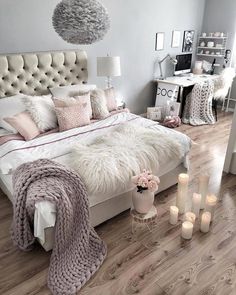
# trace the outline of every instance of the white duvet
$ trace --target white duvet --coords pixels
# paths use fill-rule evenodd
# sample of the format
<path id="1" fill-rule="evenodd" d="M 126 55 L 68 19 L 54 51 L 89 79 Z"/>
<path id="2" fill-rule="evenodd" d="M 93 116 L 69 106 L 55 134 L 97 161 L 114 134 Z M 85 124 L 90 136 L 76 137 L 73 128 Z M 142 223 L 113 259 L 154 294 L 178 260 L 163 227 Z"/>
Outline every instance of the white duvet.
<path id="1" fill-rule="evenodd" d="M 71 152 L 73 147 L 78 143 L 88 144 L 96 138 L 105 134 L 115 128 L 115 126 L 128 122 L 132 122 L 137 125 L 157 130 L 180 143 L 184 151 L 184 157 L 174 161 L 170 161 L 164 165 L 161 165 L 158 176 L 164 175 L 165 174 L 176 167 L 181 163 L 185 161 L 185 157 L 189 151 L 191 143 L 190 138 L 181 133 L 161 126 L 155 122 L 143 118 L 130 113 L 123 112 L 121 113 L 115 114 L 103 120 L 98 121 L 90 125 L 66 131 L 67 132 L 55 133 L 46 135 L 27 142 L 23 141 L 15 140 L 10 141 L 0 146 L 0 168 L 2 181 L 10 192 L 13 195 L 12 180 L 11 182 L 12 172 L 21 164 L 42 158 L 48 158 L 54 160 L 63 164 L 71 166 Z M 55 208 L 51 205 L 47 203 L 44 204 L 37 205 L 35 217 L 35 236 L 40 237 L 42 244 L 44 237 L 44 228 L 55 225 Z M 93 206 L 113 197 L 108 191 L 107 194 L 93 196 L 89 196 L 90 206 Z M 118 188 L 117 188 L 116 195 L 125 193 Z M 50 210 L 52 214 L 48 214 Z"/>

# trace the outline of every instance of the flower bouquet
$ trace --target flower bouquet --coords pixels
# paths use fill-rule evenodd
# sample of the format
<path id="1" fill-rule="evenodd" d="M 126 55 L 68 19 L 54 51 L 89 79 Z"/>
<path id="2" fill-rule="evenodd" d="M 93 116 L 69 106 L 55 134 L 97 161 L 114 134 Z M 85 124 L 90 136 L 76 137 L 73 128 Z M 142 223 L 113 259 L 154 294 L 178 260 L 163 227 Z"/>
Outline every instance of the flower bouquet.
<path id="1" fill-rule="evenodd" d="M 145 214 L 150 210 L 153 205 L 154 199 L 154 194 L 158 189 L 159 184 L 160 182 L 159 177 L 156 176 L 151 173 L 153 172 L 146 170 L 142 170 L 144 171 L 140 174 L 136 176 L 132 177 L 132 182 L 136 187 L 133 192 L 132 199 L 134 207 L 135 210 L 140 213 Z"/>
<path id="2" fill-rule="evenodd" d="M 132 177 L 132 183 L 136 185 L 137 189 L 137 192 L 141 193 L 145 190 L 150 190 L 148 191 L 154 192 L 158 190 L 158 186 L 160 182 L 160 178 L 152 174 L 152 172 L 144 169 L 142 173 L 136 176 Z"/>

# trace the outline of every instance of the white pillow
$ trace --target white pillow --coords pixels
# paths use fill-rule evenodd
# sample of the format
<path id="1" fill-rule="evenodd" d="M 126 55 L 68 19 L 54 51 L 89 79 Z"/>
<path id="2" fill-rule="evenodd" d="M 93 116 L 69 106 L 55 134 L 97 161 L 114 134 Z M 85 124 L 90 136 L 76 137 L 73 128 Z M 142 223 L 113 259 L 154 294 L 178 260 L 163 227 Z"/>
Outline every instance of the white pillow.
<path id="1" fill-rule="evenodd" d="M 11 117 L 18 113 L 20 113 L 26 110 L 23 100 L 24 95 L 20 94 L 15 95 L 10 97 L 5 97 L 0 99 L 0 128 L 4 128 L 4 129 L 13 133 L 17 133 L 17 130 L 13 128 L 13 127 L 3 120 L 4 117 Z"/>
<path id="2" fill-rule="evenodd" d="M 56 128 L 57 126 L 57 119 L 55 111 L 54 103 L 53 103 L 51 95 L 48 95 L 44 96 L 26 96 L 24 97 L 24 101 L 26 109 L 29 113 L 41 132 Z"/>
<path id="3" fill-rule="evenodd" d="M 74 97 L 80 95 L 81 93 L 88 92 L 92 90 L 96 89 L 96 85 L 88 84 L 79 84 L 75 85 L 71 85 L 65 86 L 60 87 L 50 88 L 50 90 L 53 96 L 59 98 Z"/>

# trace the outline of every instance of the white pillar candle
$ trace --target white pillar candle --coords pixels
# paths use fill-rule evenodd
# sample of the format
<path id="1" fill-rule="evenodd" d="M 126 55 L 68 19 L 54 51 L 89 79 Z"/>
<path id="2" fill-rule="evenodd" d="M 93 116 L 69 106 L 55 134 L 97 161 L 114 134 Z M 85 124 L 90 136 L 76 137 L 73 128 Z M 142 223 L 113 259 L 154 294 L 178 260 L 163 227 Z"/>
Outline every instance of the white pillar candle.
<path id="1" fill-rule="evenodd" d="M 186 213 L 185 212 L 185 208 L 187 200 L 188 193 L 188 189 L 189 177 L 187 174 L 179 174 L 178 181 L 178 189 L 176 202 L 176 206 L 178 207 L 180 214 Z"/>
<path id="2" fill-rule="evenodd" d="M 215 210 L 217 202 L 217 197 L 215 195 L 211 194 L 209 194 L 208 196 L 207 194 L 206 200 L 206 204 L 205 209 L 206 211 L 211 213 L 211 221 L 213 221 L 214 217 Z"/>
<path id="3" fill-rule="evenodd" d="M 196 216 L 197 219 L 199 216 L 200 209 L 201 205 L 201 198 L 202 200 L 201 194 L 194 193 L 193 195 L 192 204 L 192 211 Z"/>
<path id="4" fill-rule="evenodd" d="M 186 221 L 189 221 L 190 222 L 194 225 L 196 217 L 196 215 L 192 212 L 187 212 L 186 211 L 185 216 L 184 220 Z"/>
<path id="5" fill-rule="evenodd" d="M 170 224 L 175 225 L 176 225 L 178 221 L 178 217 L 179 209 L 175 206 L 170 206 L 170 218 L 169 220 Z"/>
<path id="6" fill-rule="evenodd" d="M 200 209 L 204 209 L 205 207 L 206 200 L 206 196 L 208 192 L 209 179 L 210 179 L 209 175 L 205 174 L 201 175 L 200 174 L 199 180 L 199 184 L 198 193 L 201 194 L 202 199 L 201 200 L 201 205 Z"/>
<path id="7" fill-rule="evenodd" d="M 183 221 L 182 228 L 182 238 L 186 239 L 190 239 L 192 238 L 193 230 L 193 224 L 191 222 L 187 221 L 185 221 L 184 223 Z"/>
<path id="8" fill-rule="evenodd" d="M 209 212 L 205 212 L 202 214 L 200 228 L 201 232 L 206 233 L 209 231 L 210 227 L 211 217 L 211 213 Z"/>

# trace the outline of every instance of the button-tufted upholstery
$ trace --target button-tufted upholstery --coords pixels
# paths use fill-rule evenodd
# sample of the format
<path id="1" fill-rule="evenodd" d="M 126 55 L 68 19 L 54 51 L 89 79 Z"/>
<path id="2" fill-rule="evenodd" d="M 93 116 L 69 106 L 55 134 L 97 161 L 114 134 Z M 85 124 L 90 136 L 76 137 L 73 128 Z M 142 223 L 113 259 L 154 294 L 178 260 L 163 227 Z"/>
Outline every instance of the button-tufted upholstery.
<path id="1" fill-rule="evenodd" d="M 85 51 L 79 51 L 52 52 L 10 55 L 0 55 L 0 98 L 2 97 L 14 95 L 20 93 L 35 95 L 48 94 L 50 87 L 87 83 L 88 76 L 87 67 L 87 56 Z"/>

